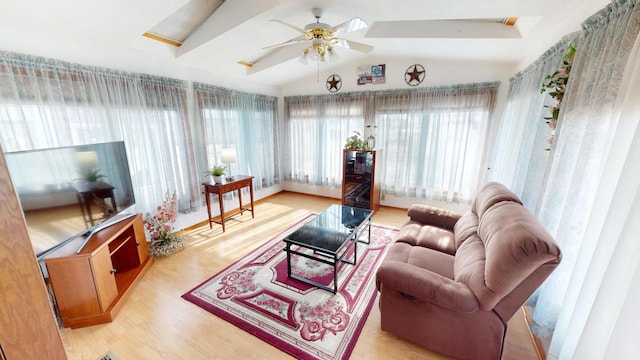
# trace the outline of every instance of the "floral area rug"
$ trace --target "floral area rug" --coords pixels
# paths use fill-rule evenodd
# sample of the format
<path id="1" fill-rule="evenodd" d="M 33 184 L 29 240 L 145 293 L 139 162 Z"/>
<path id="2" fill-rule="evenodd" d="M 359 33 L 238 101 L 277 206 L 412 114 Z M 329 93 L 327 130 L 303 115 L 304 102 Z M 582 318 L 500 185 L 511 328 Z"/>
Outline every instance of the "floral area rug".
<path id="1" fill-rule="evenodd" d="M 338 292 L 334 294 L 288 277 L 284 237 L 316 215 L 310 215 L 301 221 L 185 294 L 182 297 L 299 359 L 348 359 L 351 353 L 377 295 L 375 284 L 375 272 L 398 230 L 371 225 L 371 244 L 358 243 L 356 265 L 341 263 L 339 267 Z M 292 272 L 301 276 L 333 287 L 332 266 L 292 254 Z"/>

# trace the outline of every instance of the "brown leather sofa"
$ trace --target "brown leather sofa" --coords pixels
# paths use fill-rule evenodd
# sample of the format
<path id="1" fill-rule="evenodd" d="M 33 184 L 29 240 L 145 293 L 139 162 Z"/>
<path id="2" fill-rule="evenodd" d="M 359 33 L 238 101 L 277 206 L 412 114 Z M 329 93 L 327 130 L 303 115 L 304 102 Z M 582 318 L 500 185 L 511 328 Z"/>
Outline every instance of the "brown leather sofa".
<path id="1" fill-rule="evenodd" d="M 376 282 L 380 295 L 381 326 L 383 330 L 432 350 L 461 359 L 500 359 L 508 321 L 557 266 L 561 259 L 561 251 L 550 235 L 512 192 L 500 183 L 487 183 L 476 195 L 469 211 L 461 215 L 452 212 L 423 205 L 413 205 L 408 212 L 410 220 L 403 226 L 376 274 Z"/>

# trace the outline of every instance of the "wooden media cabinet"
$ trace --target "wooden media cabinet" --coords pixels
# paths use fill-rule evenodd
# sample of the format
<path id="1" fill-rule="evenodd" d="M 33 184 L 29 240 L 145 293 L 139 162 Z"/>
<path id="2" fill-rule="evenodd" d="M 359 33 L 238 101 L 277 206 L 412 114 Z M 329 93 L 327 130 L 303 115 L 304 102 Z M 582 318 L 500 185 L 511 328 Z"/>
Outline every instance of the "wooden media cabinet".
<path id="1" fill-rule="evenodd" d="M 64 327 L 76 328 L 111 322 L 120 310 L 131 289 L 154 262 L 154 258 L 149 254 L 141 214 L 117 222 L 98 231 L 87 241 L 85 235 L 68 243 L 45 257 L 44 261 L 57 306 Z M 122 215 L 116 215 L 115 220 Z"/>

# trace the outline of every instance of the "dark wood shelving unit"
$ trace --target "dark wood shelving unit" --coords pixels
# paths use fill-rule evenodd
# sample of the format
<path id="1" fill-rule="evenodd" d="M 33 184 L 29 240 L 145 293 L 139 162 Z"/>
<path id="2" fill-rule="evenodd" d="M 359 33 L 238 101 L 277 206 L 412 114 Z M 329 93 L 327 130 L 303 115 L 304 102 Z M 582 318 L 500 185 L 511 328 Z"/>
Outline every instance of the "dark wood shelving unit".
<path id="1" fill-rule="evenodd" d="M 380 200 L 380 185 L 379 172 L 376 168 L 376 156 L 380 156 L 380 150 L 355 150 L 343 149 L 343 170 L 342 193 L 342 204 L 350 206 L 369 209 L 375 211 L 379 208 Z"/>

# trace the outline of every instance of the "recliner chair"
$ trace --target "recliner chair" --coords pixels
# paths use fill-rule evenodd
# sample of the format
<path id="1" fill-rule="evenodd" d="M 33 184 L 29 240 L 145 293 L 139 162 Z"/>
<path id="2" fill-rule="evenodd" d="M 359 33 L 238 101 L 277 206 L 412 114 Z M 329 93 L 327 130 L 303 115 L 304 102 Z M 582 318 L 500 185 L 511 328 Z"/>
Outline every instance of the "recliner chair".
<path id="1" fill-rule="evenodd" d="M 512 192 L 500 183 L 488 183 L 476 195 L 469 211 L 462 215 L 423 205 L 413 205 L 408 212 L 410 219 L 402 228 L 376 273 L 376 282 L 380 295 L 381 326 L 383 330 L 432 350 L 461 359 L 500 359 L 508 321 L 557 266 L 561 260 L 561 251 L 550 235 Z"/>

